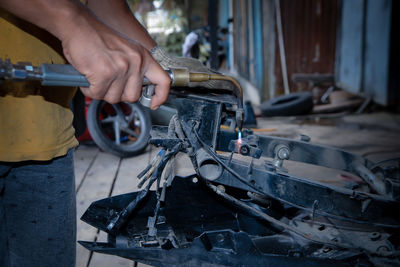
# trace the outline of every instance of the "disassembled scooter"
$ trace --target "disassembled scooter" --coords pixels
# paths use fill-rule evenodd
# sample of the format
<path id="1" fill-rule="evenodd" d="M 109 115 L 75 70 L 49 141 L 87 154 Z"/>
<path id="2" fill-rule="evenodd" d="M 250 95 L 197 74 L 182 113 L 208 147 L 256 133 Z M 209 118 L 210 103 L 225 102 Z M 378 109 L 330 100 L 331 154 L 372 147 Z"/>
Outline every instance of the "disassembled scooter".
<path id="1" fill-rule="evenodd" d="M 400 172 L 398 167 L 382 167 L 360 156 L 330 147 L 311 144 L 304 138 L 300 141 L 276 137 L 254 135 L 250 130 L 244 130 L 241 137 L 235 132 L 238 97 L 226 91 L 195 90 L 183 87 L 174 89 L 170 98 L 179 113 L 171 119 L 169 127 L 153 126 L 150 143 L 162 149 L 140 176 L 140 186 L 146 185 L 142 191 L 112 197 L 94 202 L 82 216 L 82 220 L 99 229 L 108 233 L 108 243 L 79 241 L 82 245 L 92 251 L 115 255 L 156 266 L 247 266 L 266 265 L 326 266 L 333 265 L 363 266 L 388 264 L 399 265 L 400 239 Z M 356 183 L 350 188 L 334 186 L 310 179 L 298 177 L 282 166 L 287 160 L 309 164 L 309 168 L 324 167 L 359 176 L 364 180 L 363 190 Z M 190 158 L 196 173 L 186 177 L 174 176 L 172 169 L 177 153 L 186 153 Z M 229 125 L 231 130 L 223 130 L 220 125 Z M 149 190 L 155 182 L 156 191 Z"/>

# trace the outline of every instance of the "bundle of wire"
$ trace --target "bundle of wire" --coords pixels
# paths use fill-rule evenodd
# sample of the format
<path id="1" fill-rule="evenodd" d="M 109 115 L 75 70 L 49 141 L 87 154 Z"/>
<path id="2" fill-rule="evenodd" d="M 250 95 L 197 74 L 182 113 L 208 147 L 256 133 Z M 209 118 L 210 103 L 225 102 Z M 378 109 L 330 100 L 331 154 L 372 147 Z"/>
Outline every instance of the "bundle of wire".
<path id="1" fill-rule="evenodd" d="M 153 220 L 154 225 L 162 202 L 165 201 L 165 197 L 166 187 L 171 184 L 174 176 L 174 169 L 173 171 L 175 156 L 181 149 L 184 143 L 179 142 L 171 149 L 161 149 L 146 168 L 137 177 L 141 180 L 138 185 L 139 189 L 147 182 L 146 187 L 139 192 L 134 200 L 130 202 L 127 206 L 110 219 L 110 221 L 107 226 L 107 230 L 112 233 L 116 233 L 127 221 L 129 217 L 138 205 L 148 194 L 152 185 L 157 181 L 157 186 L 156 190 L 157 198 L 157 204 Z M 171 118 L 168 130 L 168 138 L 173 138 L 177 136 L 182 141 L 185 137 L 179 121 L 177 115 L 175 115 Z M 162 176 L 164 179 L 162 189 L 160 189 L 161 180 Z"/>

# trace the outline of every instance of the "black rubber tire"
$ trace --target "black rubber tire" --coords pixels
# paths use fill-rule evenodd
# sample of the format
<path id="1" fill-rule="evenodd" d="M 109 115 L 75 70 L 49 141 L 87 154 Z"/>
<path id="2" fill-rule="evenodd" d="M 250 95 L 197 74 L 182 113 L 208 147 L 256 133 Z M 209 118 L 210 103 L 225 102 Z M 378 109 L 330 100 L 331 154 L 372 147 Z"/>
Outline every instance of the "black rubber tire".
<path id="1" fill-rule="evenodd" d="M 147 147 L 150 134 L 150 130 L 152 125 L 149 111 L 139 104 L 135 103 L 125 104 L 130 106 L 132 111 L 136 112 L 137 117 L 140 123 L 140 131 L 139 136 L 135 142 L 130 140 L 127 142 L 133 142 L 128 144 L 123 144 L 117 145 L 110 136 L 110 128 L 102 125 L 100 117 L 100 114 L 105 114 L 103 109 L 105 105 L 111 105 L 101 100 L 93 100 L 88 109 L 87 120 L 88 129 L 93 140 L 102 150 L 120 157 L 131 157 L 139 154 Z M 121 103 L 117 104 L 121 106 Z"/>
<path id="2" fill-rule="evenodd" d="M 274 116 L 291 116 L 308 114 L 313 108 L 313 100 L 311 92 L 301 92 L 299 93 L 294 93 L 277 97 L 262 103 L 260 107 L 262 115 L 267 117 Z"/>

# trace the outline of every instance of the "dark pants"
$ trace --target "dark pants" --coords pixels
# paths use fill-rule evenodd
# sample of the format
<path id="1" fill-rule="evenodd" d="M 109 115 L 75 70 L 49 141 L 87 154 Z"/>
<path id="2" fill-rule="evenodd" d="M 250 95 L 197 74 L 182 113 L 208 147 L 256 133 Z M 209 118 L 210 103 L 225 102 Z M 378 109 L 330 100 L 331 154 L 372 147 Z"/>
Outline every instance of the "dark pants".
<path id="1" fill-rule="evenodd" d="M 71 150 L 67 155 L 48 161 L 34 161 L 15 163 L 8 163 L 0 162 L 0 267 L 14 266 L 23 267 L 27 266 L 34 267 L 38 266 L 43 267 L 49 266 L 66 267 L 75 266 L 76 246 L 76 212 L 73 154 Z"/>

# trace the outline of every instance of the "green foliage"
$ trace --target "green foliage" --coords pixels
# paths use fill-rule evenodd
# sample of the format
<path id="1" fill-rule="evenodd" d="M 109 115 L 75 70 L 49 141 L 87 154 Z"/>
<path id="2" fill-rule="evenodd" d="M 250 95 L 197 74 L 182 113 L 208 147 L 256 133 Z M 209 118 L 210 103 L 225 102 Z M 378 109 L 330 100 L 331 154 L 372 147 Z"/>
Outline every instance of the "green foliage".
<path id="1" fill-rule="evenodd" d="M 183 13 L 185 1 L 181 0 L 180 1 L 164 0 L 159 0 L 155 1 L 151 0 L 127 0 L 127 2 L 135 16 L 148 30 L 158 45 L 164 48 L 169 53 L 173 55 L 180 56 L 182 55 L 182 46 L 186 34 L 183 30 L 187 28 L 188 23 L 186 18 Z M 158 9 L 154 8 L 156 7 L 161 7 Z"/>

